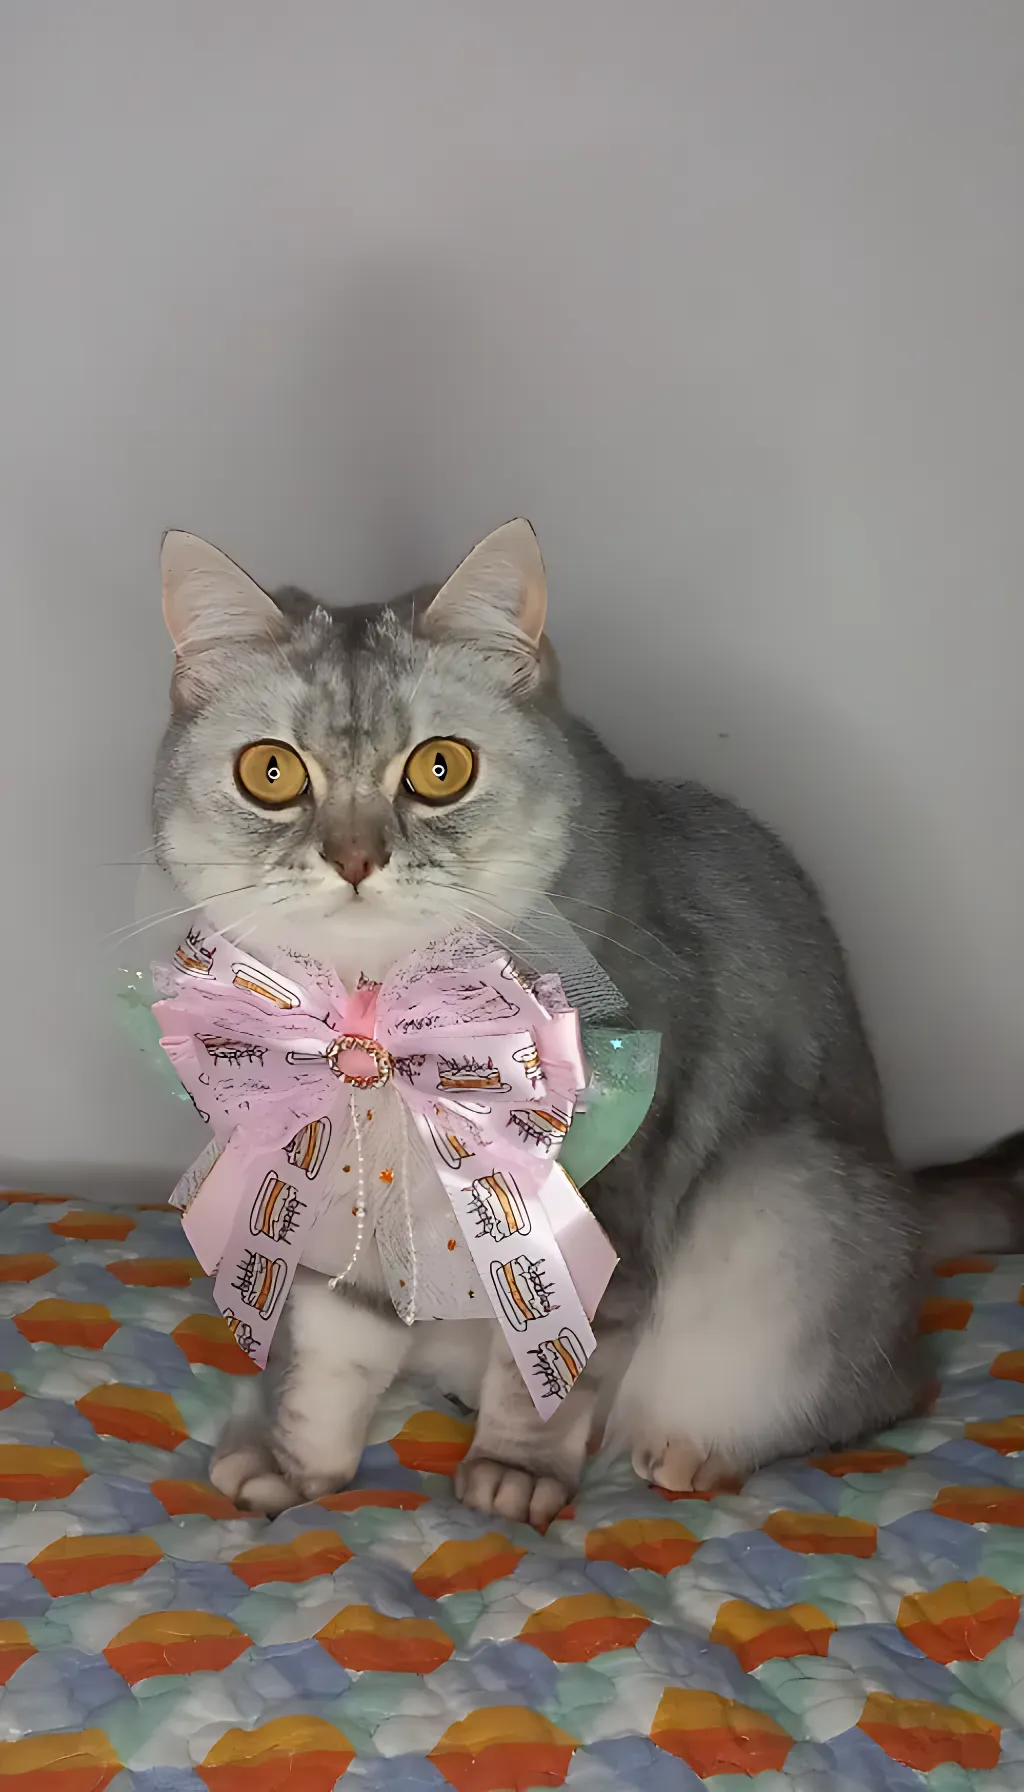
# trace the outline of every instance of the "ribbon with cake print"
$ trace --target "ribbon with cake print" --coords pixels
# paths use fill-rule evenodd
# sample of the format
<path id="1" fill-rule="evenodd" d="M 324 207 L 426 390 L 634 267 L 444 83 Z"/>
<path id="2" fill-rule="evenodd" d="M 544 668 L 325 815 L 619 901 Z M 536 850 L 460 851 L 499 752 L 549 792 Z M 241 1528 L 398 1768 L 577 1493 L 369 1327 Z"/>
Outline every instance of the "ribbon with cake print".
<path id="1" fill-rule="evenodd" d="M 401 1126 L 413 1125 L 433 1165 L 432 1187 L 443 1190 L 481 1289 L 500 1324 L 539 1414 L 549 1416 L 572 1387 L 594 1348 L 592 1317 L 617 1260 L 608 1238 L 557 1160 L 586 1077 L 578 1019 L 554 973 L 530 980 L 484 936 L 460 931 L 409 956 L 379 984 L 364 984 L 350 994 L 333 971 L 305 955 L 281 953 L 269 967 L 215 933 L 193 926 L 168 965 L 153 971 L 164 998 L 154 1006 L 165 1052 L 215 1137 L 175 1190 L 186 1233 L 204 1268 L 216 1274 L 214 1295 L 242 1349 L 263 1366 L 294 1273 L 329 1194 L 375 1100 L 401 1103 Z M 374 1202 L 367 1201 L 366 1226 L 374 1229 L 385 1276 L 403 1318 L 422 1316 L 402 1308 L 393 1229 L 375 1225 Z M 416 1203 L 405 1188 L 409 1257 L 422 1258 Z"/>

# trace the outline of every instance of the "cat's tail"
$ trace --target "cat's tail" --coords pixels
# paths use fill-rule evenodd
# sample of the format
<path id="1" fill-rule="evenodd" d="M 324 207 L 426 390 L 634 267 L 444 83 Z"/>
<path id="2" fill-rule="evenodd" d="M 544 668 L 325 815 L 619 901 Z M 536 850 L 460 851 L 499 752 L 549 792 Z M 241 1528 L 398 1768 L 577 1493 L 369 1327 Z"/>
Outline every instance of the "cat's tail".
<path id="1" fill-rule="evenodd" d="M 981 1252 L 1024 1252 L 1024 1130 L 1008 1137 L 981 1154 L 956 1163 L 929 1167 L 916 1172 L 916 1183 L 923 1194 L 928 1256 L 933 1263 Z"/>

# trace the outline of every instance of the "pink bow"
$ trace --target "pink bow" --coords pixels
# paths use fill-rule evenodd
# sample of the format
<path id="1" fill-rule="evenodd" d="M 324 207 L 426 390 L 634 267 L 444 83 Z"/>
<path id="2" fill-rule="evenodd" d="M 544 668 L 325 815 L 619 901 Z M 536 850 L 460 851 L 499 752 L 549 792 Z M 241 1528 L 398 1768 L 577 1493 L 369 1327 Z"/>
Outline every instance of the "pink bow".
<path id="1" fill-rule="evenodd" d="M 154 1005 L 164 1048 L 215 1139 L 181 1182 L 184 1230 L 206 1271 L 217 1269 L 214 1294 L 241 1347 L 262 1365 L 311 1226 L 336 1182 L 337 1156 L 355 1129 L 360 1155 L 369 1094 L 392 1083 L 424 1143 L 487 1297 L 541 1414 L 548 1417 L 572 1386 L 595 1346 L 590 1321 L 617 1260 L 608 1239 L 556 1159 L 586 1078 L 577 1018 L 555 976 L 529 981 L 481 935 L 457 934 L 404 960 L 379 984 L 364 984 L 349 994 L 333 970 L 302 954 L 282 954 L 289 970 L 271 969 L 220 936 L 194 927 L 157 980 L 169 997 Z M 336 1281 L 350 1272 L 362 1241 L 366 1191 L 360 1186 L 356 1253 Z M 387 1237 L 378 1225 L 377 1246 L 387 1276 Z M 409 1243 L 415 1261 L 416 1210 L 411 1211 Z M 406 1284 L 388 1275 L 393 1292 Z"/>

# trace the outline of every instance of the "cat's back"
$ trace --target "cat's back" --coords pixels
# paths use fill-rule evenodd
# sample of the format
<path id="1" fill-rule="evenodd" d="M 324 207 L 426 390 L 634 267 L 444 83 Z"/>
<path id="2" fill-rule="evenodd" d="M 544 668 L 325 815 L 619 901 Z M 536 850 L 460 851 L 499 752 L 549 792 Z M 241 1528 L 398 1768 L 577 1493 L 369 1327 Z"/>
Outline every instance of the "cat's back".
<path id="1" fill-rule="evenodd" d="M 627 854 L 630 861 L 643 867 L 644 899 L 671 924 L 698 935 L 719 955 L 744 964 L 746 977 L 757 975 L 764 987 L 781 983 L 831 987 L 846 980 L 843 956 L 817 887 L 787 845 L 770 829 L 734 801 L 693 781 L 629 780 L 623 809 L 628 837 Z"/>

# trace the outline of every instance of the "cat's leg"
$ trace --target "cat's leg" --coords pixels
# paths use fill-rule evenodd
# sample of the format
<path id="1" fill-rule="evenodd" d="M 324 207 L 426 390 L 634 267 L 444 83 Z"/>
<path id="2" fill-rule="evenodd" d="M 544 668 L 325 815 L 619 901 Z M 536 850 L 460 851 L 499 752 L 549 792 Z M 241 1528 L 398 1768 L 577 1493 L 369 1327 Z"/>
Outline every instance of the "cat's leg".
<path id="1" fill-rule="evenodd" d="M 890 1422 L 913 1405 L 915 1388 L 910 1339 L 916 1285 L 917 1241 L 912 1210 L 897 1176 L 803 1126 L 738 1150 L 695 1195 L 689 1222 L 659 1288 L 656 1306 L 621 1385 L 609 1429 L 612 1439 L 631 1448 L 636 1472 L 673 1491 L 710 1489 L 724 1475 L 743 1474 L 781 1455 L 820 1448 Z"/>
<path id="2" fill-rule="evenodd" d="M 263 1422 L 227 1430 L 216 1452 L 210 1479 L 237 1504 L 270 1514 L 345 1486 L 356 1471 L 375 1405 L 399 1370 L 411 1344 L 410 1331 L 397 1319 L 330 1287 L 325 1277 L 300 1269 L 290 1290 L 281 1349 L 276 1349 L 266 1372 L 269 1379 Z"/>
<path id="3" fill-rule="evenodd" d="M 293 1491 L 281 1475 L 270 1446 L 270 1421 L 267 1405 L 265 1376 L 239 1381 L 233 1411 L 223 1425 L 213 1452 L 209 1473 L 212 1485 L 237 1505 L 267 1513 L 279 1511 L 296 1502 Z"/>
<path id="4" fill-rule="evenodd" d="M 456 1493 L 463 1502 L 477 1510 L 544 1528 L 566 1503 L 578 1482 L 587 1448 L 600 1387 L 593 1360 L 550 1418 L 542 1421 L 501 1332 L 495 1326 L 481 1391 L 480 1408 L 473 1444 L 454 1476 Z"/>

